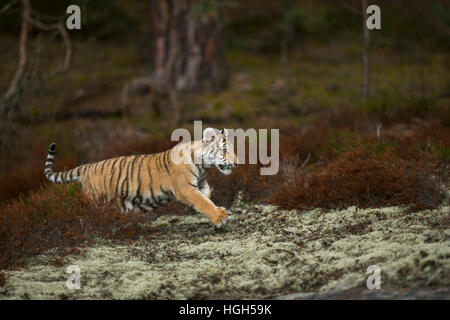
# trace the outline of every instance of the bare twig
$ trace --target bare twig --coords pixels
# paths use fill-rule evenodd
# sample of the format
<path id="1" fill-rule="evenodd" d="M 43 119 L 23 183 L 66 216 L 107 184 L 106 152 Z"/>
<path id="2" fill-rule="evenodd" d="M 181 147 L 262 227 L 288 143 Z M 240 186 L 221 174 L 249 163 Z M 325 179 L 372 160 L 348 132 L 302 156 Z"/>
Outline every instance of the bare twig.
<path id="1" fill-rule="evenodd" d="M 39 29 L 46 31 L 57 30 L 61 35 L 63 39 L 65 48 L 65 56 L 62 68 L 59 70 L 55 70 L 50 76 L 54 76 L 60 73 L 64 73 L 68 68 L 70 64 L 71 56 L 72 52 L 70 39 L 67 31 L 62 23 L 46 24 L 29 16 L 28 16 L 27 20 L 29 24 L 33 25 Z"/>
<path id="2" fill-rule="evenodd" d="M 354 13 L 359 14 L 359 9 L 356 7 L 345 1 L 343 2 L 343 6 L 349 10 Z"/>
<path id="3" fill-rule="evenodd" d="M 381 122 L 377 122 L 376 125 L 376 133 L 378 140 L 382 141 L 381 140 L 381 134 L 382 128 L 382 124 Z"/>
<path id="4" fill-rule="evenodd" d="M 3 105 L 2 111 L 9 113 L 11 105 L 11 99 L 16 95 L 20 83 L 23 79 L 24 74 L 27 61 L 27 44 L 29 28 L 27 21 L 31 13 L 31 9 L 30 5 L 29 0 L 22 0 L 22 21 L 20 37 L 19 50 L 19 64 L 13 79 L 4 97 L 5 101 L 6 101 Z"/>
<path id="5" fill-rule="evenodd" d="M 72 51 L 70 39 L 67 31 L 63 23 L 59 23 L 47 24 L 42 22 L 37 18 L 31 17 L 40 15 L 33 11 L 31 7 L 30 0 L 21 0 L 21 6 L 22 10 L 21 14 L 22 20 L 19 45 L 19 63 L 15 75 L 1 101 L 0 110 L 1 114 L 5 115 L 4 120 L 4 131 L 2 137 L 2 144 L 5 142 L 11 130 L 13 117 L 19 112 L 19 102 L 25 87 L 25 82 L 30 70 L 28 59 L 27 50 L 28 35 L 30 30 L 30 25 L 38 29 L 46 31 L 56 30 L 60 34 L 63 40 L 65 48 L 65 56 L 62 66 L 50 73 L 46 79 L 48 80 L 58 75 L 67 71 L 70 63 Z M 6 12 L 14 4 L 19 0 L 13 0 L 2 8 L 0 14 Z"/>
<path id="6" fill-rule="evenodd" d="M 302 169 L 309 161 L 311 157 L 311 152 L 310 154 L 309 152 L 307 157 L 302 163 L 299 167 L 299 169 Z"/>
<path id="7" fill-rule="evenodd" d="M 363 74 L 362 95 L 362 99 L 365 103 L 370 94 L 370 62 L 369 58 L 370 34 L 368 27 L 367 29 L 366 21 L 367 13 L 366 15 L 367 5 L 367 0 L 362 0 L 362 5 L 363 39 L 363 53 L 362 58 Z"/>
<path id="8" fill-rule="evenodd" d="M 0 11 L 0 15 L 8 11 L 14 4 L 18 2 L 18 0 L 13 0 L 11 1 L 4 6 Z"/>
<path id="9" fill-rule="evenodd" d="M 313 167 L 317 167 L 322 165 L 325 164 L 324 160 L 322 158 L 318 158 L 320 159 L 313 165 Z"/>

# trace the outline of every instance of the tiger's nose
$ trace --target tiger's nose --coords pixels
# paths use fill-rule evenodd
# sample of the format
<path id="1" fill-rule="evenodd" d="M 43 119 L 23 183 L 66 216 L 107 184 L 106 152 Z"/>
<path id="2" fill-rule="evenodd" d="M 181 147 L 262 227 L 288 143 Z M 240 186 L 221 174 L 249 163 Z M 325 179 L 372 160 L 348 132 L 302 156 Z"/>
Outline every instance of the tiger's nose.
<path id="1" fill-rule="evenodd" d="M 235 162 L 230 162 L 230 164 L 229 162 L 227 166 L 231 169 L 232 169 L 238 164 Z"/>

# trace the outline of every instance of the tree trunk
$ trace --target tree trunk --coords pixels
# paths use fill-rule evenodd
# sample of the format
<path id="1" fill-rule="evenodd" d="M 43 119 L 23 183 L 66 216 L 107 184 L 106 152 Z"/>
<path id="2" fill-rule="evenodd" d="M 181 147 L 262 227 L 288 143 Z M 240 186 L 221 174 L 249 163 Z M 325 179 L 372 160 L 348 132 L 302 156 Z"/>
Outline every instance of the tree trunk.
<path id="1" fill-rule="evenodd" d="M 367 0 L 362 0 L 362 7 L 363 29 L 363 53 L 362 58 L 363 74 L 362 95 L 362 99 L 365 103 L 370 94 L 370 62 L 369 58 L 370 40 L 370 32 L 367 26 L 367 12 L 366 14 L 367 6 Z"/>
<path id="2" fill-rule="evenodd" d="M 201 14 L 194 12 L 193 8 L 196 4 L 196 0 L 150 0 L 153 38 L 153 53 L 154 73 L 153 78 L 156 82 L 170 90 L 181 92 L 200 90 L 214 90 L 222 88 L 227 85 L 228 77 L 226 63 L 223 50 L 222 33 L 222 14 L 220 9 Z"/>
<path id="3" fill-rule="evenodd" d="M 22 86 L 24 81 L 27 62 L 27 45 L 29 29 L 29 25 L 28 21 L 30 17 L 31 9 L 29 0 L 22 0 L 22 13 L 21 11 L 22 22 L 20 35 L 19 54 L 19 64 L 13 79 L 11 82 L 9 87 L 3 98 L 1 105 L 1 111 L 2 115 L 7 115 L 8 121 L 12 120 L 10 118 L 13 113 L 18 107 L 20 96 L 22 93 Z"/>

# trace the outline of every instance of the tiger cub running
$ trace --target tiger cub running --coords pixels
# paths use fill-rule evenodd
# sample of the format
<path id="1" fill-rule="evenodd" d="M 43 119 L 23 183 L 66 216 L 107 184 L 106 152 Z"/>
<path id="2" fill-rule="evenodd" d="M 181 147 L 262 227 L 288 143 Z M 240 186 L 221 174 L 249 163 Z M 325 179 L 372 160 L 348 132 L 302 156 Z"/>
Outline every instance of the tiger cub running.
<path id="1" fill-rule="evenodd" d="M 203 131 L 203 139 L 191 142 L 181 143 L 162 153 L 123 156 L 92 163 L 81 165 L 68 171 L 54 173 L 52 169 L 56 147 L 55 142 L 50 145 L 45 166 L 45 175 L 48 180 L 55 183 L 81 182 L 83 192 L 93 199 L 107 198 L 105 200 L 119 199 L 124 210 L 140 210 L 146 212 L 175 199 L 193 208 L 208 218 L 216 227 L 220 227 L 228 222 L 231 217 L 229 211 L 222 207 L 216 207 L 210 199 L 211 191 L 206 178 L 209 169 L 215 167 L 227 176 L 238 163 L 238 159 L 234 151 L 233 144 L 228 141 L 226 128 L 218 132 L 210 127 Z"/>

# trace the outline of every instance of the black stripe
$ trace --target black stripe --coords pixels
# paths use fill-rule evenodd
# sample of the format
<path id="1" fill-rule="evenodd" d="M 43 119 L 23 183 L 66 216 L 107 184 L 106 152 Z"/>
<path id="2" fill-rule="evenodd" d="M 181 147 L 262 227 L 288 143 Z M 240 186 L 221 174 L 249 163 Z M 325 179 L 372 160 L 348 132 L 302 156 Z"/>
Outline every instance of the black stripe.
<path id="1" fill-rule="evenodd" d="M 69 177 L 70 181 L 73 181 L 73 169 L 69 171 Z"/>
<path id="2" fill-rule="evenodd" d="M 158 160 L 160 165 L 160 170 L 164 169 L 163 168 L 163 157 L 164 153 L 160 153 Z"/>
<path id="3" fill-rule="evenodd" d="M 92 162 L 90 165 L 89 163 L 87 170 L 87 174 L 93 175 L 91 174 L 95 173 L 92 171 L 94 171 L 93 169 L 94 165 Z"/>
<path id="4" fill-rule="evenodd" d="M 191 145 L 191 159 L 192 163 L 194 163 L 195 165 L 194 156 L 194 149 Z"/>
<path id="5" fill-rule="evenodd" d="M 193 176 L 197 179 L 198 179 L 198 175 L 194 173 L 191 169 L 192 168 L 188 168 L 188 169 Z"/>
<path id="6" fill-rule="evenodd" d="M 121 190 L 120 195 L 122 196 L 123 192 L 123 188 L 125 184 L 126 186 L 125 199 L 128 195 L 128 187 L 129 173 L 130 162 L 131 164 L 130 158 L 126 159 L 128 160 L 126 168 L 125 177 L 121 187 Z"/>
<path id="7" fill-rule="evenodd" d="M 138 156 L 136 154 L 133 159 L 131 164 L 130 177 L 131 177 L 133 176 L 134 168 L 135 163 Z"/>
<path id="8" fill-rule="evenodd" d="M 198 189 L 198 185 L 193 184 L 189 182 L 187 183 L 192 186 L 197 189 Z"/>
<path id="9" fill-rule="evenodd" d="M 148 206 L 153 207 L 151 208 L 156 209 L 158 206 L 153 203 L 155 202 L 152 202 L 147 198 L 145 202 L 145 205 Z"/>
<path id="10" fill-rule="evenodd" d="M 94 175 L 95 174 L 95 170 L 94 170 L 96 163 L 91 163 L 90 165 L 89 163 L 89 168 L 88 170 L 90 175 Z"/>
<path id="11" fill-rule="evenodd" d="M 160 165 L 159 167 L 159 163 L 158 161 L 160 157 L 160 153 L 158 154 L 156 154 L 154 159 L 156 166 L 159 172 L 160 169 L 161 171 Z"/>
<path id="12" fill-rule="evenodd" d="M 107 196 L 108 194 L 106 186 L 106 175 L 103 175 L 103 187 L 105 195 Z"/>
<path id="13" fill-rule="evenodd" d="M 83 165 L 80 171 L 81 175 L 84 177 L 86 173 L 87 169 L 87 165 Z"/>
<path id="14" fill-rule="evenodd" d="M 161 185 L 160 188 L 161 192 L 165 194 L 166 195 L 170 196 L 171 194 L 171 193 L 163 189 Z"/>
<path id="15" fill-rule="evenodd" d="M 123 160 L 127 158 L 123 157 L 122 157 L 119 163 L 119 171 L 118 178 L 116 182 L 115 194 L 120 197 L 120 195 L 118 193 L 119 190 L 118 190 L 120 179 L 122 172 L 122 168 Z"/>
<path id="16" fill-rule="evenodd" d="M 140 195 L 141 189 L 141 171 L 144 157 L 143 155 L 139 164 L 137 175 L 137 182 L 138 184 L 136 194 L 139 197 L 141 197 L 141 193 Z"/>
<path id="17" fill-rule="evenodd" d="M 93 171 L 96 175 L 98 169 L 99 163 L 100 162 L 95 162 L 97 163 L 94 163 L 93 167 Z"/>
<path id="18" fill-rule="evenodd" d="M 109 182 L 109 186 L 112 187 L 112 182 L 116 167 L 115 168 L 115 163 L 121 158 L 115 158 L 111 166 L 111 174 Z"/>
<path id="19" fill-rule="evenodd" d="M 124 171 L 125 171 L 124 174 L 125 175 L 120 188 L 120 196 L 123 197 L 122 195 L 123 195 L 124 188 L 125 182 L 126 184 L 128 178 L 127 173 L 128 175 L 128 169 L 130 162 L 130 160 L 129 162 L 127 158 L 126 160 L 127 162 L 125 166 Z"/>
<path id="20" fill-rule="evenodd" d="M 152 177 L 151 173 L 150 166 L 148 166 L 148 170 L 147 170 L 149 177 L 150 182 L 149 183 L 150 195 L 153 202 L 155 202 L 154 193 L 152 187 Z M 154 155 L 150 155 L 152 156 L 153 159 L 154 157 Z"/>
<path id="21" fill-rule="evenodd" d="M 102 163 L 100 173 L 103 174 L 105 164 L 111 160 L 105 160 L 107 161 L 102 161 Z"/>
<path id="22" fill-rule="evenodd" d="M 142 201 L 142 197 L 138 196 L 134 196 L 136 197 L 133 197 L 132 201 L 133 205 L 140 205 Z"/>
<path id="23" fill-rule="evenodd" d="M 156 203 L 156 199 L 154 198 L 154 194 L 152 186 L 150 184 L 150 195 L 153 202 Z"/>
<path id="24" fill-rule="evenodd" d="M 133 182 L 133 177 L 134 167 L 136 160 L 138 156 L 134 155 L 136 156 L 133 156 L 133 161 L 132 159 L 131 164 L 130 173 L 128 174 L 127 187 L 127 196 L 130 191 L 131 187 L 131 183 Z"/>
<path id="25" fill-rule="evenodd" d="M 166 170 L 169 175 L 170 175 L 169 165 L 167 157 L 168 156 L 168 152 L 171 150 L 169 150 L 164 153 L 164 157 L 163 162 Z"/>
<path id="26" fill-rule="evenodd" d="M 84 175 L 87 175 L 91 173 L 91 169 L 92 165 L 91 164 L 87 164 L 86 166 L 85 164 L 85 168 Z"/>

